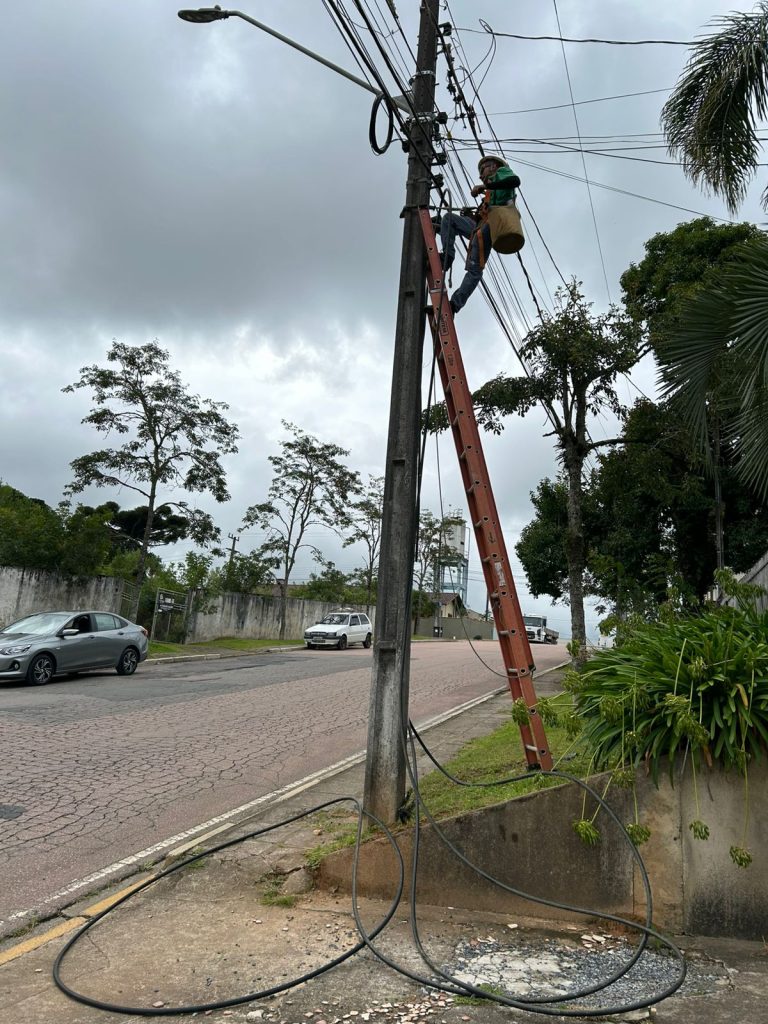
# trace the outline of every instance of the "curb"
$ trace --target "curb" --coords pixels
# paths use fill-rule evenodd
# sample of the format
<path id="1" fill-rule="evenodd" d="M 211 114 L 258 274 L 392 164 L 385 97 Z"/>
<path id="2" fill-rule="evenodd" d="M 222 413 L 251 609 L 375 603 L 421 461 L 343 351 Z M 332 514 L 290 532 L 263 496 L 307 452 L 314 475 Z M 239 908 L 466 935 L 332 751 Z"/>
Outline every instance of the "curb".
<path id="1" fill-rule="evenodd" d="M 153 871 L 147 875 L 79 911 L 75 917 L 67 917 L 67 910 L 81 902 L 82 897 L 57 910 L 48 920 L 59 920 L 54 926 L 42 933 L 24 940 L 0 952 L 0 967 L 54 940 L 83 925 L 89 919 L 105 910 L 157 873 Z M 359 764 L 365 759 L 366 750 L 356 753 L 304 780 L 299 780 L 285 792 L 277 792 L 272 803 L 277 804 L 311 788 Z M 192 838 L 167 852 L 158 860 L 158 864 L 183 854 L 203 841 L 240 826 L 249 817 L 246 811 L 242 818 L 220 825 Z M 441 714 L 421 727 L 421 732 L 426 732 L 506 692 L 509 686 L 503 685 L 482 696 Z M 567 660 L 536 674 L 540 678 L 569 666 L 571 662 Z M 120 878 L 114 878 L 114 885 L 131 876 L 132 872 Z"/>
<path id="2" fill-rule="evenodd" d="M 219 653 L 207 654 L 172 655 L 165 656 L 157 655 L 146 658 L 143 664 L 166 664 L 184 662 L 218 660 L 241 657 L 257 656 L 261 654 L 292 651 L 304 649 L 303 644 L 295 644 L 289 646 L 267 647 L 249 651 L 228 651 Z"/>

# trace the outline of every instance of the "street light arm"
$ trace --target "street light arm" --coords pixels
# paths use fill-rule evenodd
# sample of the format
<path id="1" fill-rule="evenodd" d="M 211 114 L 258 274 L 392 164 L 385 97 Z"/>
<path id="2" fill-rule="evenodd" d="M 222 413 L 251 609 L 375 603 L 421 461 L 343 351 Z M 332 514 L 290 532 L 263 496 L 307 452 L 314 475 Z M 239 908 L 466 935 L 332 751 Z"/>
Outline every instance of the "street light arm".
<path id="1" fill-rule="evenodd" d="M 185 10 L 178 12 L 179 17 L 186 21 L 194 23 L 207 23 L 212 21 L 223 20 L 230 17 L 237 17 L 272 36 L 337 73 L 378 97 L 383 95 L 381 90 L 286 36 L 242 12 L 233 10 L 224 10 L 217 8 L 204 8 L 197 11 Z M 402 96 L 394 97 L 394 104 L 407 113 L 412 113 L 412 105 L 408 98 Z"/>

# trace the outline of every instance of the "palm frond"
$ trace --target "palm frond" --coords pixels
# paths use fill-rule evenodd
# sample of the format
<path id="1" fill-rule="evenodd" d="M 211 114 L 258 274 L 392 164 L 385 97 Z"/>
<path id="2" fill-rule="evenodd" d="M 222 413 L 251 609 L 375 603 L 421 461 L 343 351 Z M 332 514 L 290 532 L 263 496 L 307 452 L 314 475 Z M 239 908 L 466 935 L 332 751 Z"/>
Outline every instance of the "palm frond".
<path id="1" fill-rule="evenodd" d="M 678 84 L 662 110 L 661 121 L 671 154 L 681 158 L 686 174 L 696 183 L 703 185 L 724 198 L 731 213 L 736 211 L 755 172 L 760 150 L 756 129 L 768 109 L 768 2 L 762 1 L 753 12 L 732 14 L 715 19 L 713 25 L 722 26 L 720 31 L 696 43 Z M 764 207 L 768 201 L 767 189 L 763 196 Z"/>
<path id="2" fill-rule="evenodd" d="M 731 435 L 735 441 L 735 449 L 738 456 L 736 470 L 739 477 L 747 487 L 751 488 L 761 501 L 768 501 L 768 389 L 760 383 L 751 393 L 749 402 L 743 406 L 734 423 Z"/>
<path id="3" fill-rule="evenodd" d="M 702 454 L 709 460 L 710 453 L 707 412 L 708 400 L 713 388 L 718 362 L 726 350 L 733 316 L 732 298 L 724 288 L 699 293 L 682 306 L 678 329 L 658 348 L 657 357 L 660 367 L 659 380 L 662 398 L 672 400 L 689 428 Z"/>
<path id="4" fill-rule="evenodd" d="M 737 469 L 740 476 L 762 499 L 768 498 L 768 237 L 763 235 L 738 247 L 731 262 L 723 268 L 719 287 L 692 297 L 682 308 L 679 326 L 659 351 L 660 380 L 665 398 L 674 398 L 705 455 L 709 455 L 707 414 L 708 404 L 716 387 L 735 396 L 737 411 L 728 434 L 735 445 L 739 458 Z M 718 380 L 718 371 L 727 353 L 728 380 Z"/>

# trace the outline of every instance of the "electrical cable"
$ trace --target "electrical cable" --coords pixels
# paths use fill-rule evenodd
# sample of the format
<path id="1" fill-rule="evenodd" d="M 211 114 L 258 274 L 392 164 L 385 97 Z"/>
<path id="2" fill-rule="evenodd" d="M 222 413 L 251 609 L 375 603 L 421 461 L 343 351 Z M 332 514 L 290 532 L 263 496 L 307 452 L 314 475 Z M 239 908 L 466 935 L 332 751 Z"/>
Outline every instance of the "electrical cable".
<path id="1" fill-rule="evenodd" d="M 394 116 L 392 108 L 386 96 L 383 93 L 375 98 L 372 106 L 369 125 L 369 142 L 374 153 L 378 155 L 383 155 L 388 149 L 392 141 L 394 129 Z M 377 141 L 376 130 L 377 117 L 379 109 L 382 104 L 386 104 L 386 108 L 388 116 L 386 133 L 384 142 L 381 144 Z"/>
<path id="2" fill-rule="evenodd" d="M 674 209 L 693 214 L 698 217 L 709 217 L 722 223 L 732 224 L 736 222 L 731 219 L 718 216 L 712 213 L 708 213 L 670 203 L 625 189 L 599 182 L 594 179 L 590 179 L 590 184 L 596 187 Z M 576 175 L 529 161 L 517 158 L 516 162 L 522 165 L 582 183 L 586 180 Z"/>
<path id="3" fill-rule="evenodd" d="M 69 938 L 55 959 L 52 972 L 54 982 L 63 993 L 79 1003 L 114 1013 L 145 1016 L 173 1016 L 210 1011 L 238 1005 L 285 991 L 322 974 L 344 962 L 361 950 L 366 944 L 362 939 L 344 953 L 297 977 L 259 991 L 226 999 L 174 1007 L 129 1006 L 100 1000 L 75 990 L 61 978 L 61 968 L 67 955 L 86 933 L 119 907 L 161 880 L 206 857 L 277 829 L 337 804 L 352 803 L 358 812 L 358 836 L 353 867 L 353 880 L 356 876 L 363 819 L 368 818 L 379 827 L 387 838 L 400 867 L 400 875 L 396 893 L 386 913 L 372 933 L 378 935 L 391 920 L 401 899 L 404 883 L 404 862 L 395 837 L 383 822 L 370 812 L 365 810 L 355 797 L 340 797 L 309 808 L 279 822 L 256 829 L 244 835 L 225 841 L 173 864 L 126 893 L 105 909 L 91 918 Z"/>
<path id="4" fill-rule="evenodd" d="M 664 39 L 620 40 L 601 38 L 579 38 L 565 37 L 561 35 L 524 35 L 492 30 L 485 28 L 481 30 L 464 27 L 460 30 L 476 34 L 491 34 L 495 37 L 534 41 L 556 41 L 562 43 L 586 43 L 625 46 L 663 45 L 687 47 L 695 45 L 693 41 L 670 40 Z M 560 27 L 558 23 L 558 31 Z"/>
<path id="5" fill-rule="evenodd" d="M 660 88 L 594 98 L 580 101 L 576 101 L 575 105 L 577 106 L 610 101 L 631 97 L 649 95 L 659 93 L 668 93 L 672 91 L 671 87 L 667 88 Z M 569 108 L 574 104 L 566 103 L 533 108 L 526 108 L 517 110 L 492 112 L 491 116 L 502 116 L 522 114 Z"/>
<path id="6" fill-rule="evenodd" d="M 500 140 L 492 125 L 489 114 L 479 94 L 478 90 L 475 90 L 476 97 L 483 113 L 496 145 L 500 152 L 504 152 Z M 446 5 L 456 34 L 457 46 L 464 52 L 464 47 L 451 10 L 448 0 L 446 0 Z M 540 230 L 536 224 L 536 229 L 558 274 L 565 284 L 565 278 L 559 269 L 549 248 L 544 241 L 543 237 Z M 548 285 L 539 264 L 539 268 L 546 288 L 548 289 Z M 508 272 L 504 266 L 504 273 L 511 286 L 511 282 Z M 529 213 L 531 212 L 523 196 L 523 201 Z M 524 266 L 523 259 L 519 256 L 520 263 Z M 537 263 L 539 259 L 535 256 Z"/>
<path id="7" fill-rule="evenodd" d="M 587 168 L 585 155 L 582 149 L 581 156 L 587 190 L 599 255 L 609 302 L 612 303 L 611 294 L 597 221 Z M 581 147 L 580 129 L 569 68 L 564 43 L 561 39 L 561 47 L 566 76 L 573 112 L 574 121 L 579 142 Z M 559 34 L 561 29 L 557 0 L 552 0 Z"/>

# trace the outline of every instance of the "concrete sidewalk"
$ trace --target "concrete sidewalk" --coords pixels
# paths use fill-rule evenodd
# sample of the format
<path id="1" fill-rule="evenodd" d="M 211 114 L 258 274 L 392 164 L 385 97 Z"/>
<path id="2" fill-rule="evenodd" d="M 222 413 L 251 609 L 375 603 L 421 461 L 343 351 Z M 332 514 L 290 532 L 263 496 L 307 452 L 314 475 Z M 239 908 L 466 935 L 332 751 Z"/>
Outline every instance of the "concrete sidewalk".
<path id="1" fill-rule="evenodd" d="M 359 938 L 347 896 L 309 891 L 306 852 L 332 838 L 335 808 L 234 846 L 186 867 L 140 893 L 89 931 L 64 963 L 63 980 L 94 999 L 164 1012 L 174 1007 L 225 1000 L 283 984 L 354 948 Z M 419 907 L 419 932 L 435 963 L 464 978 L 524 995 L 562 992 L 567 985 L 603 976 L 630 955 L 626 936 L 597 922 L 565 924 L 432 907 Z M 317 1024 L 348 1021 L 504 1022 L 533 1019 L 529 1012 L 445 995 L 398 974 L 365 949 L 326 973 L 270 998 L 197 1014 L 218 1024 L 262 1020 L 271 1024 Z M 62 994 L 51 981 L 52 962 L 68 937 L 101 909 L 108 892 L 78 902 L 26 934 L 0 945 L 0 1024 L 86 1024 L 147 1019 L 136 1013 L 123 1015 L 77 1003 Z M 683 991 L 658 1005 L 658 1020 L 672 1024 L 698 1024 L 705 1014 L 711 1024 L 766 1020 L 768 1001 L 768 948 L 764 943 L 680 938 L 689 960 L 689 976 Z M 326 801 L 362 794 L 363 765 L 356 765 L 208 839 L 195 840 L 202 848 L 282 820 Z M 429 730 L 425 738 L 439 760 L 447 761 L 466 740 L 494 730 L 509 715 L 509 697 L 506 691 Z M 415 949 L 406 905 L 400 907 L 376 944 L 393 960 L 420 976 L 432 975 Z M 663 985 L 673 967 L 670 958 L 654 951 L 644 956 L 614 1001 Z M 389 909 L 371 900 L 358 901 L 365 928 L 373 928 Z M 557 676 L 539 677 L 540 694 L 556 689 Z"/>

